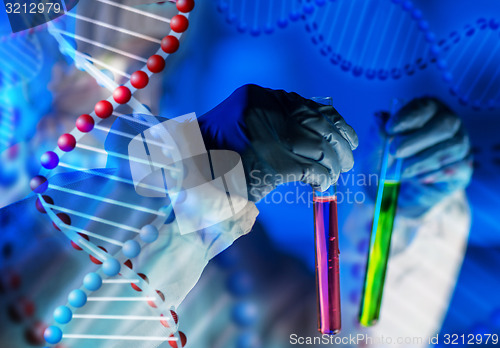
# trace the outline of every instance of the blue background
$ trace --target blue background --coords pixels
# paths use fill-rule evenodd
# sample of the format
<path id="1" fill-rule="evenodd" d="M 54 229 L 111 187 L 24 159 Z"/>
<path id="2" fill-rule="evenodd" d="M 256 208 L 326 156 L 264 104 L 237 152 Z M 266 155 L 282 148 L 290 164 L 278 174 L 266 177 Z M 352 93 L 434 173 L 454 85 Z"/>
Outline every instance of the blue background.
<path id="1" fill-rule="evenodd" d="M 369 150 L 371 117 L 376 110 L 387 109 L 392 96 L 409 99 L 424 95 L 433 95 L 444 101 L 463 118 L 471 138 L 475 159 L 475 170 L 472 182 L 467 191 L 472 213 L 472 225 L 467 253 L 442 331 L 462 333 L 500 332 L 500 300 L 497 289 L 500 285 L 498 274 L 500 263 L 500 225 L 497 220 L 500 199 L 498 179 L 500 154 L 498 131 L 500 124 L 497 109 L 477 111 L 460 103 L 449 91 L 450 85 L 443 81 L 442 73 L 434 64 L 398 80 L 368 80 L 345 72 L 325 58 L 311 39 L 311 34 L 305 30 L 307 19 L 289 23 L 285 29 L 276 26 L 273 33 L 254 36 L 247 32 L 241 33 L 236 24 L 227 22 L 217 9 L 216 2 L 199 2 L 192 20 L 192 26 L 179 55 L 173 57 L 165 84 L 164 116 L 174 116 L 195 110 L 199 115 L 214 107 L 242 84 L 253 83 L 272 88 L 294 91 L 305 97 L 332 96 L 335 107 L 357 131 L 361 140 L 354 158 L 361 159 Z M 303 259 L 310 267 L 314 263 L 312 233 L 304 233 L 312 229 L 311 214 L 305 205 L 260 205 L 260 219 L 278 247 Z M 500 20 L 500 4 L 485 0 L 473 1 L 421 1 L 414 1 L 415 7 L 421 9 L 437 39 L 446 38 L 452 31 L 462 31 L 465 25 L 474 23 L 481 18 Z M 462 57 L 458 65 L 461 70 L 471 63 L 480 66 L 482 57 L 493 48 L 488 46 L 474 59 L 474 50 L 466 49 L 464 43 L 450 59 Z M 379 41 L 392 40 L 391 32 L 385 37 L 378 37 Z M 494 81 L 497 91 L 500 84 L 498 75 Z M 500 55 L 493 58 L 500 65 Z M 250 22 L 254 16 L 246 12 Z"/>
<path id="2" fill-rule="evenodd" d="M 460 103 L 458 98 L 450 93 L 450 84 L 443 80 L 443 71 L 431 63 L 411 76 L 404 76 L 400 79 L 372 80 L 343 71 L 320 52 L 320 47 L 313 42 L 313 35 L 305 29 L 314 15 L 301 10 L 303 17 L 280 25 L 279 15 L 240 10 L 230 24 L 226 15 L 219 10 L 220 1 L 199 0 L 191 21 L 191 26 L 178 53 L 169 58 L 165 74 L 162 116 L 173 117 L 194 111 L 200 115 L 214 107 L 240 86 L 249 82 L 272 88 L 294 91 L 305 97 L 332 96 L 335 107 L 357 131 L 361 140 L 355 158 L 359 164 L 369 152 L 374 111 L 386 109 L 393 97 L 409 99 L 424 95 L 436 96 L 452 107 L 463 119 L 471 138 L 475 159 L 475 170 L 472 182 L 467 191 L 472 213 L 472 225 L 467 253 L 442 331 L 462 333 L 500 332 L 500 306 L 498 269 L 500 265 L 500 225 L 497 220 L 500 197 L 498 177 L 500 167 L 499 108 L 476 110 Z M 311 212 L 306 204 L 259 204 L 260 220 L 278 248 L 298 258 L 311 268 L 314 263 Z M 474 24 L 480 18 L 500 20 L 500 3 L 489 0 L 449 0 L 431 1 L 417 0 L 412 3 L 422 11 L 437 42 L 455 31 L 463 33 L 465 24 Z M 33 136 L 37 121 L 50 107 L 51 97 L 44 88 L 50 77 L 51 54 L 58 49 L 42 31 L 40 36 L 47 58 L 36 82 L 29 85 L 28 92 L 21 88 L 7 92 L 14 104 L 29 95 L 35 106 L 23 104 L 19 106 L 24 112 L 15 135 L 16 141 L 28 140 Z M 468 46 L 466 38 L 459 44 L 451 57 L 447 57 L 448 65 L 456 65 L 456 71 L 465 70 L 470 64 L 477 69 L 492 50 L 492 46 L 486 46 L 479 52 Z M 251 35 L 249 28 L 241 33 L 241 21 L 263 23 L 272 33 L 261 32 L 258 36 Z M 384 35 L 374 38 L 374 44 L 391 45 L 397 28 L 393 28 Z M 500 77 L 494 75 L 493 86 L 500 92 Z M 0 166 L 0 176 L 4 185 L 8 185 L 7 177 Z M 356 22 L 357 11 L 352 16 L 339 19 Z M 341 216 L 347 216 L 350 207 L 341 207 Z M 1 18 L 2 34 L 6 32 L 5 16 Z M 500 66 L 500 55 L 493 56 L 493 62 Z M 352 33 L 348 31 L 343 39 L 349 43 Z M 396 52 L 403 47 L 403 43 L 396 42 Z M 325 7 L 313 7 L 313 11 L 323 11 Z M 496 41 L 500 40 L 498 28 L 495 32 Z M 36 173 L 39 168 L 29 168 L 30 173 Z M 254 0 L 254 4 L 261 4 L 266 0 Z M 305 3 L 297 0 L 298 8 Z M 282 192 L 290 189 L 281 187 Z M 28 164 L 36 161 L 26 160 Z"/>

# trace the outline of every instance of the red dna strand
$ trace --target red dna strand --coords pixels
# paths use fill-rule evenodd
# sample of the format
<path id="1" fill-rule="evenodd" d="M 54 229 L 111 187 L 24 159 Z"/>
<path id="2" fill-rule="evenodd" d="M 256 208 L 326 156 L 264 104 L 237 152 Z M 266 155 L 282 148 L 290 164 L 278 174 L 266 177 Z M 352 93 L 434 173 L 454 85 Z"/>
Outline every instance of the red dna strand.
<path id="1" fill-rule="evenodd" d="M 352 0 L 329 0 L 321 11 L 316 11 L 307 19 L 306 30 L 312 34 L 312 40 L 319 48 L 322 55 L 329 59 L 332 64 L 355 77 L 364 77 L 370 80 L 400 79 L 404 76 L 413 75 L 416 71 L 426 68 L 435 58 L 439 52 L 435 36 L 430 30 L 429 24 L 423 17 L 423 13 L 409 0 L 378 0 L 374 1 Z"/>
<path id="2" fill-rule="evenodd" d="M 473 24 L 465 25 L 462 30 L 453 31 L 449 36 L 438 43 L 443 52 L 441 58 L 438 62 L 438 66 L 442 73 L 443 78 L 450 86 L 450 93 L 458 98 L 459 102 L 463 105 L 471 107 L 475 110 L 492 110 L 500 107 L 500 67 L 498 63 L 500 56 L 500 21 L 494 18 L 490 19 L 480 18 Z"/>
<path id="3" fill-rule="evenodd" d="M 258 36 L 261 34 L 271 34 L 278 28 L 285 28 L 292 22 L 296 22 L 304 15 L 311 14 L 314 10 L 316 4 L 321 5 L 326 1 L 320 0 L 315 1 L 311 0 L 218 0 L 218 11 L 225 16 L 227 22 L 236 26 L 237 30 L 242 33 L 248 32 L 253 36 Z"/>
<path id="4" fill-rule="evenodd" d="M 78 11 L 80 4 L 65 16 L 74 20 L 75 28 L 84 23 L 92 29 L 109 31 L 133 38 L 135 48 L 140 40 L 157 45 L 147 59 L 110 44 L 91 35 L 72 30 L 70 26 L 48 23 L 49 30 L 59 43 L 62 52 L 74 59 L 76 65 L 91 75 L 112 94 L 109 98 L 97 102 L 92 113 L 79 115 L 73 130 L 60 136 L 55 150 L 45 152 L 41 158 L 42 171 L 30 181 L 31 188 L 37 195 L 37 209 L 51 219 L 55 228 L 70 239 L 74 248 L 86 251 L 97 268 L 85 276 L 82 286 L 70 292 L 67 305 L 58 307 L 53 314 L 56 324 L 47 328 L 44 335 L 47 343 L 55 345 L 62 341 L 74 347 L 85 346 L 89 340 L 113 342 L 121 347 L 131 343 L 137 348 L 138 343 L 155 341 L 158 345 L 168 340 L 172 347 L 185 346 L 186 336 L 178 330 L 178 319 L 174 310 L 166 304 L 164 294 L 149 283 L 148 277 L 133 266 L 141 251 L 162 237 L 158 231 L 174 221 L 171 202 L 149 202 L 135 194 L 134 182 L 124 175 L 106 170 L 95 170 L 75 165 L 79 156 L 93 155 L 95 163 L 104 163 L 107 158 L 129 161 L 145 161 L 102 147 L 102 142 L 109 134 L 126 139 L 132 139 L 133 135 L 110 128 L 116 118 L 147 128 L 159 123 L 146 107 L 135 98 L 134 93 L 145 88 L 149 84 L 153 74 L 159 73 L 165 69 L 165 59 L 179 49 L 179 39 L 189 26 L 188 15 L 194 8 L 194 0 L 185 0 L 151 6 L 168 6 L 176 12 L 168 19 L 137 7 L 126 6 L 119 2 L 107 0 L 95 0 L 91 10 L 95 10 L 97 4 L 105 6 L 96 13 L 122 11 L 169 25 L 170 32 L 162 38 L 156 38 L 125 26 L 134 24 L 133 19 L 123 23 L 107 22 Z M 139 335 L 138 324 L 153 320 L 161 324 L 164 335 Z M 127 304 L 146 301 L 143 315 L 128 315 Z M 169 187 L 168 195 L 173 198 L 182 181 L 181 168 L 174 165 L 164 169 L 177 173 L 178 187 Z M 80 50 L 80 46 L 97 48 L 115 58 L 91 56 Z M 93 325 L 96 321 L 119 322 L 112 327 L 116 334 L 109 334 L 109 325 Z M 69 172 L 74 174 L 70 183 L 59 182 L 57 177 Z M 142 184 L 167 195 L 166 188 Z M 138 65 L 144 65 L 130 74 L 127 70 Z M 174 156 L 178 150 L 169 148 Z M 123 60 L 136 61 L 127 65 Z M 119 77 L 110 76 L 109 70 Z M 156 326 L 148 325 L 155 332 Z M 97 343 L 92 343 L 92 347 L 98 347 Z"/>

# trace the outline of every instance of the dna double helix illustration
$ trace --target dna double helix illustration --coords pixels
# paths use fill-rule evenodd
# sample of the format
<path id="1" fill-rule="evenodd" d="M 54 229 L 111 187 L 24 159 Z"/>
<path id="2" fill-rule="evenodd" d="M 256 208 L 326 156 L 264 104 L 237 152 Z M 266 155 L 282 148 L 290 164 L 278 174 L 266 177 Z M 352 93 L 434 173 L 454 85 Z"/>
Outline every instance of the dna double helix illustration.
<path id="1" fill-rule="evenodd" d="M 43 60 L 43 54 L 41 44 L 36 34 L 35 28 L 18 33 L 14 33 L 0 36 L 0 67 L 2 68 L 0 72 L 0 90 L 17 86 L 22 83 L 28 82 L 35 78 L 42 68 Z"/>
<path id="2" fill-rule="evenodd" d="M 339 67 L 343 71 L 350 73 L 355 77 L 384 80 L 391 79 L 398 79 L 406 75 L 413 75 L 417 70 L 425 68 L 429 63 L 430 57 L 438 53 L 436 47 L 432 45 L 435 40 L 434 34 L 430 31 L 428 22 L 424 19 L 421 11 L 413 6 L 410 1 L 355 1 L 331 1 L 320 11 L 316 11 L 307 20 L 306 29 L 311 33 L 313 42 L 318 46 L 322 55 L 329 59 L 332 64 Z"/>
<path id="3" fill-rule="evenodd" d="M 218 0 L 217 4 L 219 12 L 225 16 L 226 21 L 230 24 L 235 25 L 238 31 L 242 33 L 247 32 L 254 36 L 258 36 L 262 34 L 272 34 L 276 29 L 288 27 L 289 23 L 298 21 L 302 16 L 313 12 L 315 4 L 313 0 L 260 0 L 256 1 L 242 0 Z M 316 3 L 321 3 L 321 1 L 316 1 Z"/>
<path id="4" fill-rule="evenodd" d="M 179 50 L 179 40 L 189 25 L 189 13 L 194 9 L 194 0 L 185 0 L 153 4 L 155 12 L 144 8 L 127 6 L 111 0 L 93 0 L 92 4 L 78 5 L 67 13 L 61 21 L 48 23 L 48 30 L 58 42 L 62 53 L 74 60 L 75 65 L 95 78 L 98 83 L 111 92 L 112 96 L 96 103 L 93 112 L 79 116 L 73 130 L 60 136 L 55 150 L 45 152 L 41 158 L 42 171 L 29 182 L 31 187 L 38 197 L 35 208 L 48 216 L 56 229 L 67 235 L 75 249 L 86 251 L 97 268 L 85 276 L 81 286 L 70 291 L 66 304 L 55 308 L 53 325 L 46 329 L 44 335 L 46 342 L 51 345 L 64 344 L 75 346 L 83 340 L 105 341 L 124 346 L 132 341 L 154 341 L 158 344 L 168 341 L 173 348 L 186 345 L 186 336 L 178 330 L 178 319 L 174 309 L 166 304 L 165 296 L 139 268 L 137 260 L 142 251 L 154 243 L 168 243 L 168 238 L 158 231 L 173 222 L 172 203 L 176 200 L 182 178 L 182 168 L 174 164 L 166 169 L 178 176 L 178 186 L 166 188 L 143 184 L 148 189 L 162 192 L 167 199 L 147 202 L 135 193 L 134 181 L 119 171 L 79 167 L 65 158 L 89 155 L 102 158 L 102 164 L 109 158 L 128 161 L 145 161 L 105 148 L 104 141 L 110 134 L 119 139 L 130 140 L 134 135 L 112 129 L 111 124 L 117 118 L 144 130 L 159 123 L 147 107 L 137 100 L 133 93 L 146 87 L 154 76 L 165 69 L 165 58 Z M 106 41 L 105 37 L 128 38 L 146 57 Z M 141 28 L 136 25 L 141 19 L 156 20 L 157 37 L 141 32 Z M 163 336 L 148 334 L 147 330 L 137 328 L 146 321 L 157 323 L 145 326 L 153 332 L 158 332 L 158 324 L 163 330 Z M 140 307 L 141 314 L 129 315 L 137 311 L 136 302 L 143 302 L 145 306 Z M 125 20 L 118 16 L 120 12 L 136 18 Z M 108 21 L 100 18 L 112 12 L 116 15 Z M 100 325 L 101 321 L 117 323 L 112 325 Z M 177 149 L 169 148 L 174 158 Z"/>
<path id="5" fill-rule="evenodd" d="M 442 52 L 440 66 L 443 72 L 443 79 L 450 84 L 450 92 L 459 99 L 461 104 L 471 106 L 474 110 L 489 109 L 497 109 L 500 105 L 500 68 L 498 64 L 500 57 L 500 20 L 493 18 L 479 18 L 472 24 L 467 24 L 460 30 L 451 32 L 448 37 L 438 42 Z"/>
<path id="6" fill-rule="evenodd" d="M 273 33 L 276 27 L 286 27 L 289 22 L 299 18 L 305 20 L 305 28 L 318 50 L 332 65 L 355 78 L 363 78 L 376 81 L 397 80 L 414 75 L 419 71 L 433 66 L 441 76 L 444 84 L 449 84 L 449 91 L 463 105 L 469 106 L 472 110 L 491 110 L 500 107 L 500 96 L 498 92 L 500 85 L 500 73 L 497 69 L 500 57 L 499 44 L 499 18 L 480 18 L 458 30 L 452 31 L 448 37 L 440 38 L 432 31 L 432 24 L 425 19 L 425 14 L 412 1 L 406 0 L 317 0 L 313 2 L 257 1 L 253 2 L 220 0 L 218 4 L 219 12 L 225 16 L 227 22 L 237 27 L 240 32 L 249 32 L 254 35 L 262 33 Z M 274 15 L 269 15 L 275 6 Z"/>
<path id="7" fill-rule="evenodd" d="M 3 242 L 0 248 L 0 259 L 2 263 L 0 281 L 0 291 L 1 295 L 0 306 L 2 310 L 0 317 L 5 318 L 3 335 L 1 339 L 5 345 L 16 346 L 20 344 L 32 346 L 43 346 L 45 342 L 43 335 L 48 325 L 44 314 L 52 304 L 42 300 L 51 292 L 50 286 L 55 278 L 71 276 L 75 271 L 67 264 L 75 255 L 59 240 L 52 235 L 43 233 L 35 227 L 35 223 L 30 219 L 18 219 L 28 208 L 18 203 L 9 208 L 8 214 L 3 214 L 0 220 L 2 224 Z M 31 232 L 25 233 L 24 237 L 31 238 L 29 243 L 18 238 L 18 227 Z M 57 248 L 57 254 L 47 254 L 46 250 L 51 248 Z"/>
<path id="8" fill-rule="evenodd" d="M 14 130 L 19 121 L 20 117 L 20 110 L 6 101 L 4 101 L 0 106 L 0 152 L 9 147 L 13 145 L 14 137 Z"/>
<path id="9" fill-rule="evenodd" d="M 90 0 L 77 5 L 58 20 L 46 24 L 60 49 L 77 67 L 93 77 L 100 86 L 107 90 L 110 96 L 97 102 L 93 111 L 79 116 L 73 129 L 59 137 L 57 149 L 45 152 L 40 161 L 43 169 L 29 184 L 38 197 L 35 209 L 47 216 L 57 230 L 69 238 L 74 249 L 88 253 L 94 268 L 68 294 L 66 303 L 54 308 L 53 324 L 45 330 L 45 342 L 56 347 L 77 346 L 83 341 L 103 341 L 120 346 L 137 341 L 169 342 L 172 347 L 185 346 L 187 338 L 179 329 L 179 320 L 175 308 L 169 304 L 156 279 L 149 278 L 144 258 L 150 248 L 168 244 L 168 227 L 174 220 L 173 203 L 181 198 L 182 166 L 165 167 L 155 163 L 146 163 L 165 170 L 178 179 L 176 186 L 167 188 L 141 183 L 143 188 L 159 192 L 166 197 L 162 200 L 147 200 L 136 194 L 133 180 L 118 168 L 106 167 L 106 163 L 133 162 L 143 163 L 145 159 L 133 157 L 108 143 L 110 138 L 130 141 L 139 133 L 160 123 L 142 100 L 148 95 L 142 91 L 154 83 L 155 75 L 165 70 L 167 57 L 179 49 L 181 37 L 189 27 L 189 13 L 194 9 L 194 0 L 182 0 L 132 7 L 113 0 Z M 218 0 L 219 12 L 240 32 L 253 35 L 270 34 L 302 19 L 319 53 L 335 67 L 356 78 L 381 81 L 402 79 L 434 64 L 460 102 L 477 110 L 497 108 L 500 104 L 498 54 L 498 20 L 482 18 L 438 41 L 422 12 L 409 1 L 395 0 L 379 0 L 368 2 L 360 0 L 285 0 L 252 1 Z M 0 76 L 2 86 L 13 86 L 18 82 L 31 80 L 40 68 L 39 45 L 35 35 L 20 33 L 4 39 L 14 39 L 31 48 L 29 59 L 5 60 L 5 67 L 20 60 L 25 66 L 4 69 Z M 0 132 L 8 136 L 16 121 L 16 110 L 3 108 L 0 112 Z M 157 22 L 153 32 L 143 32 L 140 19 Z M 79 165 L 88 155 L 93 157 L 93 163 L 102 163 L 100 168 Z M 130 127 L 130 132 L 113 128 L 116 119 Z M 0 147 L 12 145 L 8 137 L 1 137 Z M 139 328 L 139 323 L 151 322 L 150 332 Z M 123 19 L 119 13 L 135 16 L 137 20 Z M 167 148 L 173 157 L 178 157 L 176 148 Z M 4 56 L 13 55 L 13 49 Z"/>

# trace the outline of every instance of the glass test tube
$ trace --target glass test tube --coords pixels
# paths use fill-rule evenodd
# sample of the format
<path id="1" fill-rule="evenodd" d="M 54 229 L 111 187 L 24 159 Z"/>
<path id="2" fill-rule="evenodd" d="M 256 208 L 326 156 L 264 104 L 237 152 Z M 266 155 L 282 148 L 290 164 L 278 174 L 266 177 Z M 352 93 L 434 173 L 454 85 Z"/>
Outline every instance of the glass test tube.
<path id="1" fill-rule="evenodd" d="M 337 203 L 337 199 L 335 190 L 335 186 L 331 186 L 326 192 L 314 192 L 314 221 L 315 231 L 314 235 L 315 243 L 316 267 L 317 302 L 318 310 L 318 330 L 323 334 L 336 334 L 340 332 L 341 326 L 341 309 L 340 294 L 339 261 L 338 226 Z"/>
<path id="2" fill-rule="evenodd" d="M 379 318 L 386 272 L 390 250 L 392 232 L 397 206 L 400 184 L 402 160 L 394 158 L 389 152 L 390 146 L 390 140 L 386 139 L 375 205 L 375 209 L 370 239 L 364 286 L 359 317 L 360 324 L 364 326 L 370 326 L 375 325 Z M 393 111 L 400 102 L 396 99 L 393 103 Z"/>
<path id="3" fill-rule="evenodd" d="M 338 224 L 336 186 L 332 186 L 325 192 L 314 191 L 313 195 L 314 215 L 314 228 L 316 276 L 318 319 L 318 331 L 324 334 L 336 334 L 340 332 L 341 326 L 341 309 L 340 294 L 339 261 Z M 327 105 L 332 105 L 332 98 L 312 98 L 316 102 Z"/>

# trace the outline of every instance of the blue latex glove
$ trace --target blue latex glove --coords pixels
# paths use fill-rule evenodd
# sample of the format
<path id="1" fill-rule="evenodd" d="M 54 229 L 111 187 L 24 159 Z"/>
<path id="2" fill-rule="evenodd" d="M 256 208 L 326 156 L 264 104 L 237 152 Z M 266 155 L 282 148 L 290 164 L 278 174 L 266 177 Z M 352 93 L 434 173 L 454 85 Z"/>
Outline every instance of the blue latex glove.
<path id="1" fill-rule="evenodd" d="M 460 118 L 445 105 L 436 99 L 428 98 L 421 98 L 412 101 L 404 106 L 392 117 L 386 123 L 384 129 L 385 133 L 392 138 L 390 150 L 394 156 L 404 159 L 398 212 L 411 217 L 420 216 L 448 195 L 467 186 L 472 176 L 472 159 L 469 138 Z"/>
<path id="2" fill-rule="evenodd" d="M 200 127 L 206 144 L 209 149 L 223 149 L 236 151 L 241 155 L 245 170 L 250 201 L 258 201 L 280 184 L 293 181 L 301 181 L 311 185 L 315 189 L 323 191 L 336 182 L 340 173 L 350 170 L 354 163 L 352 151 L 359 145 L 356 133 L 344 120 L 333 107 L 321 105 L 293 93 L 288 93 L 282 90 L 272 90 L 253 85 L 246 85 L 239 88 L 217 107 L 199 118 Z"/>

